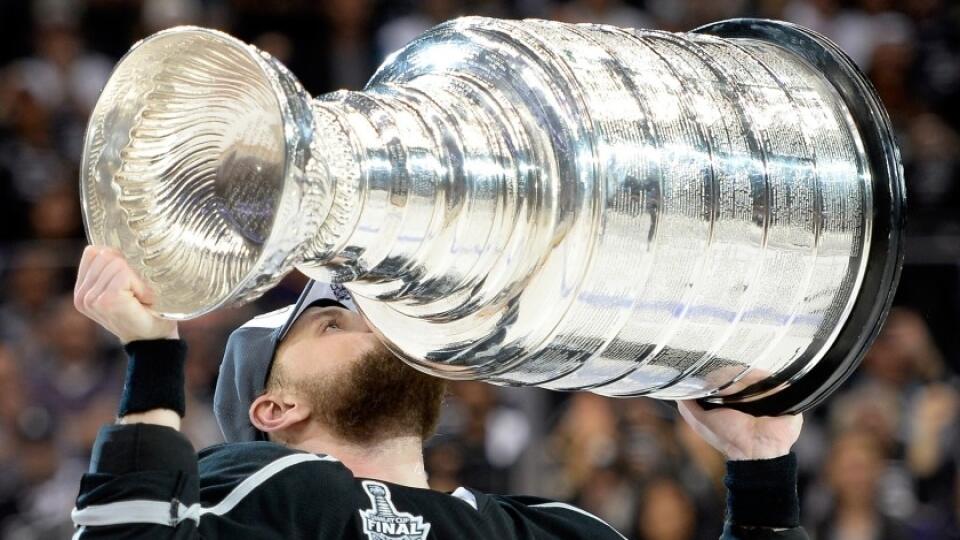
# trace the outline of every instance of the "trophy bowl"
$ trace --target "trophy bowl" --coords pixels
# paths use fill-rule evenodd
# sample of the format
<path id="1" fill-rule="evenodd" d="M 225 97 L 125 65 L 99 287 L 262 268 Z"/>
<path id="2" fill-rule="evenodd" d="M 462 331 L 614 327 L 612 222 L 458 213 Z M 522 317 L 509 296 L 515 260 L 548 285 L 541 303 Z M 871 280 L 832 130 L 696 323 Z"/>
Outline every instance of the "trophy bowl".
<path id="1" fill-rule="evenodd" d="M 223 33 L 197 28 L 179 28 L 153 35 L 135 45 L 117 65 L 94 110 L 87 129 L 82 164 L 81 198 L 85 226 L 91 243 L 118 247 L 158 294 L 154 309 L 171 319 L 190 319 L 234 301 L 252 288 L 262 293 L 286 273 L 277 250 L 295 251 L 289 231 L 298 226 L 298 183 L 303 175 L 304 153 L 311 134 L 299 125 L 302 89 L 281 65 Z"/>

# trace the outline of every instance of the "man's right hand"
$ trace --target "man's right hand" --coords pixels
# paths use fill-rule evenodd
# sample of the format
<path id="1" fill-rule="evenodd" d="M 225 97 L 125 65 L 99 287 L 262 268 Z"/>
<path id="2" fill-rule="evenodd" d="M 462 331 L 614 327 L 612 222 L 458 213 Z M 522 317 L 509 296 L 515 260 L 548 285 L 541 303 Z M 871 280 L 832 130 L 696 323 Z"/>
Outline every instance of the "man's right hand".
<path id="1" fill-rule="evenodd" d="M 115 335 L 125 344 L 135 340 L 169 339 L 179 338 L 176 321 L 160 318 L 150 307 L 154 300 L 153 293 L 128 264 L 122 255 L 116 249 L 100 246 L 87 246 L 83 252 L 74 293 L 74 302 L 77 309 Z"/>

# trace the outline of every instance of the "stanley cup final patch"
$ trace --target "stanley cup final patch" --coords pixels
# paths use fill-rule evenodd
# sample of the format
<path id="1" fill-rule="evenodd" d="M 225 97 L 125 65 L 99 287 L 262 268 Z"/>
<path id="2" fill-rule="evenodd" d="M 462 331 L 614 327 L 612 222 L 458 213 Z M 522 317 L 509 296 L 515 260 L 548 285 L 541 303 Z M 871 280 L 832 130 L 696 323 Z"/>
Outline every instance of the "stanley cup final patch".
<path id="1" fill-rule="evenodd" d="M 390 490 L 385 484 L 373 481 L 363 481 L 362 484 L 371 502 L 372 508 L 360 510 L 364 532 L 370 540 L 426 540 L 431 526 L 429 522 L 424 522 L 423 516 L 415 516 L 409 513 L 398 511 L 392 502 Z"/>

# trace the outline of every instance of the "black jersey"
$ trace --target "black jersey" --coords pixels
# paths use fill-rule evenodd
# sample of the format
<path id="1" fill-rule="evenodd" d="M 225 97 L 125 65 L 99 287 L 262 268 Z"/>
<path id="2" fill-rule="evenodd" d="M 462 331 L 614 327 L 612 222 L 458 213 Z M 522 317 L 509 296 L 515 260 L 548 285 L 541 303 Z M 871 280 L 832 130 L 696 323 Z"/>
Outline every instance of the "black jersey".
<path id="1" fill-rule="evenodd" d="M 300 452 L 271 442 L 230 443 L 211 447 L 195 456 L 186 438 L 174 429 L 158 426 L 138 424 L 103 428 L 99 437 L 90 472 L 83 478 L 74 521 L 81 526 L 75 539 L 109 538 L 302 539 L 342 539 L 375 540 L 582 538 L 620 540 L 624 537 L 600 519 L 575 507 L 538 498 L 494 496 L 461 487 L 451 494 L 355 477 L 348 468 L 333 457 Z"/>
<path id="2" fill-rule="evenodd" d="M 188 440 L 178 431 L 162 426 L 135 424 L 103 427 L 95 444 L 89 473 L 84 475 L 73 519 L 78 528 L 74 540 L 113 538 L 218 539 L 354 539 L 359 540 L 510 539 L 623 540 L 623 536 L 599 518 L 571 505 L 537 498 L 490 495 L 461 487 L 450 494 L 355 477 L 348 468 L 333 457 L 302 452 L 269 442 L 232 443 L 215 446 L 195 454 Z M 724 537 L 803 538 L 802 529 L 792 529 L 798 536 L 767 528 L 746 530 L 746 535 L 731 534 L 729 526 Z"/>

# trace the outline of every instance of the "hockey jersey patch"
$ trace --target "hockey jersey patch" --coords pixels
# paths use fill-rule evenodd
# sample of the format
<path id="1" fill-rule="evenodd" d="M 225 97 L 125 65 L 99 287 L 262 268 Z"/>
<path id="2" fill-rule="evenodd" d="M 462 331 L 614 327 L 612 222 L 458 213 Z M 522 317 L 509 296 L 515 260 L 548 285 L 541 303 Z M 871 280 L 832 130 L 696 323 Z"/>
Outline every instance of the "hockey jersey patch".
<path id="1" fill-rule="evenodd" d="M 429 522 L 425 522 L 422 516 L 415 516 L 407 512 L 401 512 L 394 506 L 389 488 L 383 483 L 372 481 L 363 481 L 362 485 L 371 502 L 371 509 L 360 509 L 364 534 L 371 540 L 426 540 L 431 526 Z"/>

